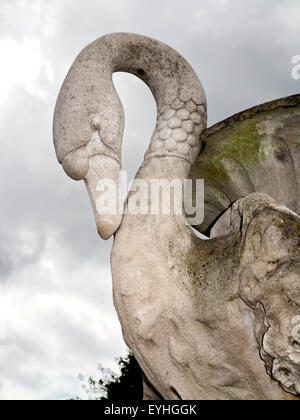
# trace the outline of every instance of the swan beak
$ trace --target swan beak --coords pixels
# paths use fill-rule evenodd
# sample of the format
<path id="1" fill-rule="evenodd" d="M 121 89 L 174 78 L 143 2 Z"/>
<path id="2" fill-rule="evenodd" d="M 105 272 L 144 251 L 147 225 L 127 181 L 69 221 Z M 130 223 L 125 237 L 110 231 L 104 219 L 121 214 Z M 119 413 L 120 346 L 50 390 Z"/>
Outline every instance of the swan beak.
<path id="1" fill-rule="evenodd" d="M 107 240 L 113 235 L 115 234 L 121 223 L 123 214 L 123 205 L 121 189 L 120 172 L 120 166 L 117 161 L 107 156 L 97 155 L 89 159 L 89 169 L 85 179 L 85 184 L 89 194 L 94 213 L 98 233 L 102 239 Z"/>

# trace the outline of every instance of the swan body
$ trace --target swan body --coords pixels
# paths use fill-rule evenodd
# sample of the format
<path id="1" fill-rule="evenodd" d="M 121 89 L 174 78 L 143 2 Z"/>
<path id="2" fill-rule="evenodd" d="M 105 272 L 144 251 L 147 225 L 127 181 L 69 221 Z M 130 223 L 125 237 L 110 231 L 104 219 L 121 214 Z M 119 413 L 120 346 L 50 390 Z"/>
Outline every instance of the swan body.
<path id="1" fill-rule="evenodd" d="M 101 193 L 97 187 L 99 180 L 108 177 L 118 182 L 121 158 L 121 147 L 124 119 L 122 106 L 112 82 L 112 72 L 125 71 L 138 76 L 150 87 L 157 104 L 157 123 L 143 162 L 136 177 L 149 184 L 153 178 L 185 181 L 201 149 L 201 138 L 206 127 L 206 98 L 199 79 L 187 61 L 171 48 L 155 40 L 138 35 L 118 33 L 105 36 L 86 47 L 77 57 L 61 89 L 54 116 L 54 141 L 58 159 L 69 176 L 85 181 L 94 210 L 98 232 L 105 239 L 115 234 L 111 258 L 114 302 L 122 327 L 124 339 L 135 355 L 145 375 L 145 398 L 184 399 L 296 399 L 300 389 L 297 378 L 300 362 L 296 351 L 289 341 L 291 327 L 283 323 L 286 333 L 281 337 L 277 327 L 281 323 L 280 313 L 284 313 L 284 319 L 296 314 L 296 309 L 287 309 L 281 298 L 281 277 L 289 278 L 289 287 L 297 285 L 299 262 L 299 215 L 279 205 L 267 195 L 254 193 L 236 202 L 228 211 L 226 233 L 219 229 L 222 235 L 208 241 L 200 240 L 187 224 L 184 214 L 109 214 L 104 216 L 98 212 L 97 201 Z M 253 261 L 262 269 L 259 281 L 254 282 Z M 270 294 L 267 280 L 273 275 L 277 278 Z M 275 301 L 281 302 L 281 312 L 274 316 Z M 274 259 L 284 266 L 272 266 L 274 273 L 268 270 Z M 288 379 L 282 375 L 283 368 L 291 373 Z M 290 270 L 286 264 L 292 260 L 294 269 Z M 286 276 L 281 275 L 280 267 L 288 272 Z M 273 247 L 266 247 L 266 237 Z M 293 301 L 297 305 L 297 289 Z M 248 232 L 252 229 L 254 234 L 249 238 Z M 278 242 L 284 244 L 278 249 Z M 129 202 L 133 193 L 129 193 Z"/>

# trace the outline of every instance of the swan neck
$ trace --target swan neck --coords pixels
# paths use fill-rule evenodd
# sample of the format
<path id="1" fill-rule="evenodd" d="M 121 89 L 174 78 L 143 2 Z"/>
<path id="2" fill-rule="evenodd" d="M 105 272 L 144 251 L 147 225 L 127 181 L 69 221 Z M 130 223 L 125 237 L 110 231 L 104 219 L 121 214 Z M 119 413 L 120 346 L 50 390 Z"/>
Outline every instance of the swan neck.
<path id="1" fill-rule="evenodd" d="M 120 71 L 134 74 L 146 83 L 152 92 L 157 105 L 157 120 L 155 129 L 153 133 L 149 147 L 145 155 L 145 160 L 157 157 L 176 157 L 186 160 L 191 167 L 199 153 L 201 145 L 200 136 L 206 127 L 207 118 L 205 93 L 195 72 L 183 57 L 166 45 L 155 40 L 131 34 L 111 34 L 108 39 L 111 51 L 109 66 L 112 73 Z"/>
<path id="2" fill-rule="evenodd" d="M 113 34 L 101 40 L 107 51 L 107 42 L 110 46 L 109 65 L 111 73 L 120 71 L 131 73 L 145 82 L 152 92 L 157 105 L 157 121 L 142 167 L 138 177 L 152 178 L 186 179 L 190 169 L 199 154 L 201 146 L 201 134 L 206 127 L 207 117 L 207 110 L 205 94 L 197 75 L 187 61 L 175 51 L 166 45 L 155 40 L 131 34 Z"/>

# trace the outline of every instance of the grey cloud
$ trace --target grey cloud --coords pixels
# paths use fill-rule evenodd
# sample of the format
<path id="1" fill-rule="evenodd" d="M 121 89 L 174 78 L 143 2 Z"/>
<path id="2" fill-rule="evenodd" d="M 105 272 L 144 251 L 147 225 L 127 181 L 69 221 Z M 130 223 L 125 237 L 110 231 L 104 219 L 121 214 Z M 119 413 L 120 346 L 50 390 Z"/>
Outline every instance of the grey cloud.
<path id="1" fill-rule="evenodd" d="M 22 232 L 6 233 L 0 230 L 0 281 L 5 281 L 12 272 L 21 268 L 26 265 L 32 264 L 39 259 L 43 251 L 45 244 L 45 237 L 42 235 L 36 235 L 32 236 L 31 232 Z"/>

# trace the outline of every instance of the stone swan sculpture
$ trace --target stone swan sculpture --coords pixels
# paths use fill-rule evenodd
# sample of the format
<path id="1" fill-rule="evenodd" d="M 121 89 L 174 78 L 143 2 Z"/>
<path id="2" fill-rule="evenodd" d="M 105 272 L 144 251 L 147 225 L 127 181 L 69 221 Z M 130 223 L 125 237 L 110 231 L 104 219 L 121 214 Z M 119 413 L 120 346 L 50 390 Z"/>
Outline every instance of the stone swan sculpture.
<path id="1" fill-rule="evenodd" d="M 155 40 L 134 34 L 117 33 L 102 37 L 85 48 L 76 59 L 65 80 L 59 95 L 54 116 L 54 141 L 58 159 L 67 174 L 75 180 L 84 180 L 93 206 L 98 232 L 105 240 L 114 234 L 114 242 L 111 257 L 114 302 L 122 327 L 124 339 L 135 355 L 144 373 L 144 399 L 298 399 L 300 392 L 300 342 L 292 336 L 293 322 L 300 313 L 299 250 L 300 222 L 297 214 L 261 191 L 250 189 L 251 194 L 228 203 L 228 210 L 220 209 L 214 231 L 216 237 L 206 241 L 199 239 L 187 224 L 185 215 L 99 214 L 96 201 L 101 193 L 97 187 L 99 180 L 109 178 L 118 183 L 121 158 L 121 148 L 124 119 L 122 106 L 112 81 L 112 73 L 116 71 L 130 72 L 143 80 L 151 89 L 157 104 L 157 124 L 137 178 L 149 182 L 154 178 L 186 180 L 201 149 L 201 142 L 206 126 L 206 100 L 202 86 L 190 65 L 173 49 Z"/>

